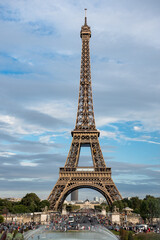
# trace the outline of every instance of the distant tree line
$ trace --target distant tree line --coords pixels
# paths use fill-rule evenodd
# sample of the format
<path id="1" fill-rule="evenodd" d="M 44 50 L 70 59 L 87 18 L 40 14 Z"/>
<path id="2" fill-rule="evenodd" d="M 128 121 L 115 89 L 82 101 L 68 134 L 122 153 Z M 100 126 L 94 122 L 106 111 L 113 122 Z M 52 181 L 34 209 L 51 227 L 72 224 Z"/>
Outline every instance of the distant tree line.
<path id="1" fill-rule="evenodd" d="M 129 199 L 128 198 L 124 198 L 123 200 L 116 201 L 110 206 L 107 205 L 109 204 L 103 203 L 97 206 L 95 206 L 95 209 L 101 211 L 103 207 L 104 208 L 105 208 L 107 212 L 109 211 L 113 211 L 113 210 L 115 206 L 120 209 L 118 210 L 121 212 L 123 208 L 127 207 L 132 208 L 134 213 L 140 214 L 141 217 L 145 220 L 151 220 L 151 222 L 153 218 L 160 217 L 160 198 L 156 198 L 152 196 L 148 195 L 143 199 L 139 199 L 138 197 L 133 197 Z M 4 214 L 13 213 L 13 214 L 20 213 L 24 213 L 39 212 L 43 211 L 45 207 L 49 207 L 50 203 L 46 200 L 42 200 L 42 202 L 39 197 L 34 193 L 29 193 L 18 202 L 13 202 L 6 199 L 0 199 L 0 214 Z M 74 211 L 79 209 L 80 207 L 79 206 L 71 205 L 67 205 L 66 207 L 67 211 Z"/>
<path id="2" fill-rule="evenodd" d="M 43 211 L 45 207 L 48 207 L 49 209 L 49 203 L 47 200 L 43 200 L 41 201 L 39 197 L 34 193 L 28 193 L 30 194 L 25 194 L 27 195 L 20 200 L 22 201 L 17 202 L 13 202 L 6 199 L 0 199 L 0 214 L 4 214 L 13 213 L 13 214 L 20 213 L 24 213 L 39 212 Z"/>
<path id="3" fill-rule="evenodd" d="M 69 212 L 75 211 L 80 209 L 80 206 L 78 205 L 74 205 L 70 204 L 68 205 L 64 204 L 66 205 L 66 210 Z"/>
<path id="4" fill-rule="evenodd" d="M 158 198 L 156 198 L 150 195 L 145 195 L 147 196 L 143 199 L 139 199 L 138 197 L 131 197 L 130 199 L 126 198 L 125 198 L 122 200 L 117 201 L 113 202 L 112 206 L 109 207 L 106 203 L 106 211 L 113 211 L 113 210 L 115 206 L 120 209 L 119 210 L 120 212 L 126 207 L 133 209 L 133 213 L 140 214 L 140 215 L 145 221 L 147 220 L 152 221 L 153 218 L 160 218 L 160 197 Z M 95 207 L 98 209 L 98 208 L 101 209 L 104 207 L 104 203 L 99 206 Z"/>

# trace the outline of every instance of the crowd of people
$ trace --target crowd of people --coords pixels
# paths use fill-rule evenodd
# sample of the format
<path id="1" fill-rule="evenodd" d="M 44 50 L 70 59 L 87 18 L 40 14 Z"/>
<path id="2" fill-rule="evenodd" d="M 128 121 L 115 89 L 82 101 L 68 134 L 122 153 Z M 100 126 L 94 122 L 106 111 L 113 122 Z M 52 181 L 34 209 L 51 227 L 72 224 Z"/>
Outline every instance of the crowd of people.
<path id="1" fill-rule="evenodd" d="M 74 214 L 72 215 L 68 215 L 64 216 L 56 215 L 52 216 L 50 225 L 47 225 L 46 228 L 47 229 L 55 231 L 60 231 L 77 230 L 91 230 L 91 226 L 98 224 L 98 221 L 96 217 L 88 215 L 78 214 Z"/>
<path id="2" fill-rule="evenodd" d="M 79 230 L 83 230 L 94 231 L 94 227 L 96 226 L 100 226 L 110 230 L 120 231 L 121 228 L 137 233 L 142 231 L 147 233 L 148 232 L 154 231 L 158 233 L 159 233 L 159 229 L 158 227 L 141 225 L 121 226 L 113 224 L 109 221 L 107 217 L 100 215 L 95 216 L 91 214 L 86 214 L 81 213 L 77 214 L 71 214 L 65 215 L 55 214 L 51 215 L 50 220 L 43 228 L 43 231 L 62 231 Z M 23 239 L 24 235 L 23 233 L 28 231 L 30 230 L 34 230 L 38 229 L 41 225 L 41 223 L 30 222 L 28 223 L 20 223 L 12 222 L 10 223 L 6 223 L 0 224 L 0 240 L 19 240 Z"/>
<path id="3" fill-rule="evenodd" d="M 21 223 L 12 222 L 10 223 L 4 223 L 0 224 L 0 240 L 12 240 L 12 239 L 16 240 L 20 240 L 24 238 L 24 232 L 31 230 L 33 230 L 39 227 L 40 225 L 40 223 L 36 223 L 32 222 L 26 223 L 25 224 Z"/>
<path id="4" fill-rule="evenodd" d="M 154 225 L 138 224 L 140 225 L 136 224 L 135 225 L 133 224 L 130 225 L 126 224 L 120 225 L 116 224 L 112 224 L 108 219 L 108 218 L 101 215 L 97 215 L 99 223 L 105 227 L 110 230 L 120 231 L 121 227 L 122 228 L 125 230 L 129 231 L 133 231 L 135 233 L 139 233 L 143 232 L 146 233 L 151 232 L 160 233 L 159 229 L 159 225 Z"/>

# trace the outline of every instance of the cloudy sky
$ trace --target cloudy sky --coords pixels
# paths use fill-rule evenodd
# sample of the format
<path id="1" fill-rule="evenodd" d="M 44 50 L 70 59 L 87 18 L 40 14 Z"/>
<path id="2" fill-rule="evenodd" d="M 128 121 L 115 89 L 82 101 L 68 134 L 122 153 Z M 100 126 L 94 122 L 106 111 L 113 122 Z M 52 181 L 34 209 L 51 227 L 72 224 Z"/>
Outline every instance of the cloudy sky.
<path id="1" fill-rule="evenodd" d="M 0 44 L 0 197 L 22 197 L 28 192 L 36 192 L 40 198 L 47 198 L 58 178 L 59 167 L 63 167 L 69 150 L 72 139 L 70 133 L 74 128 L 75 124 L 78 98 L 81 51 L 80 29 L 84 21 L 84 8 L 87 8 L 88 24 L 91 28 L 92 36 L 90 43 L 91 55 L 91 65 L 94 108 L 97 128 L 102 132 L 99 139 L 105 160 L 108 167 L 112 167 L 112 176 L 114 181 L 123 197 L 138 196 L 142 198 L 147 194 L 160 196 L 160 69 L 160 0 L 135 0 L 131 1 L 125 0 L 81 0 L 77 1 L 73 0 L 0 0 L 0 27 L 1 31 Z M 83 165 L 87 160 L 87 165 L 92 165 L 89 149 L 82 150 L 79 165 Z M 99 194 L 94 191 L 80 190 L 80 198 L 85 200 L 86 196 L 91 199 Z"/>

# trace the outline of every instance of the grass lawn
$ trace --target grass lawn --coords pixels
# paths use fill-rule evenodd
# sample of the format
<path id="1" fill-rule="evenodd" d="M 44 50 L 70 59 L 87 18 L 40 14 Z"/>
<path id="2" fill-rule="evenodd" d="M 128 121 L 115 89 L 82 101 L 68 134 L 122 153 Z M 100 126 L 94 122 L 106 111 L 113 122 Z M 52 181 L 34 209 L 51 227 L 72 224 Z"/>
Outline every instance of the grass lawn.
<path id="1" fill-rule="evenodd" d="M 134 236 L 134 240 L 160 240 L 160 234 L 152 233 L 141 233 L 139 234 L 138 234 Z"/>
<path id="2" fill-rule="evenodd" d="M 140 234 L 136 234 L 132 237 L 134 237 L 134 240 L 160 240 L 160 234 L 154 233 L 138 233 Z M 120 235 L 119 230 L 118 232 L 114 230 L 110 230 L 113 234 L 118 235 Z M 131 231 L 127 231 L 128 233 Z M 132 233 L 134 234 L 133 231 Z"/>
<path id="3" fill-rule="evenodd" d="M 114 230 L 110 230 L 113 234 L 118 235 L 119 235 L 119 230 L 118 232 Z"/>

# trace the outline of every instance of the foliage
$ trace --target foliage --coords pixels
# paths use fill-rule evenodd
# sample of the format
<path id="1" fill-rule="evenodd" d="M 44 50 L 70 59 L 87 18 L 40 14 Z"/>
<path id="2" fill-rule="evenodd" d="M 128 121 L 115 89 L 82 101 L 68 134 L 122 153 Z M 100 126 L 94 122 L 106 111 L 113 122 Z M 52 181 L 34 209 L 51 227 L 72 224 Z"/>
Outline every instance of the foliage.
<path id="1" fill-rule="evenodd" d="M 72 205 L 70 204 L 66 206 L 66 210 L 69 212 L 73 211 L 72 210 Z"/>
<path id="2" fill-rule="evenodd" d="M 152 219 L 155 217 L 160 217 L 160 198 L 156 198 L 152 196 L 148 195 L 142 200 L 137 197 L 133 197 L 129 199 L 125 198 L 123 200 L 115 201 L 109 209 L 109 206 L 105 203 L 103 203 L 97 206 L 95 206 L 95 209 L 100 211 L 103 209 L 101 208 L 106 208 L 106 212 L 107 210 L 113 211 L 115 205 L 121 212 L 123 208 L 128 207 L 132 208 L 134 213 L 137 213 L 141 215 L 141 217 L 145 220 L 149 220 L 152 224 Z M 39 197 L 34 193 L 28 193 L 25 197 L 24 196 L 20 202 L 13 202 L 9 201 L 6 199 L 0 199 L 0 214 L 8 214 L 8 212 L 13 213 L 27 213 L 32 212 L 43 211 L 46 205 L 49 209 L 49 202 L 46 200 L 40 201 Z M 67 211 L 72 211 L 76 210 L 80 208 L 79 206 L 72 205 L 68 205 L 66 208 Z"/>
<path id="3" fill-rule="evenodd" d="M 131 233 L 130 231 L 128 234 L 128 240 L 134 240 L 133 235 L 132 231 Z"/>
<path id="4" fill-rule="evenodd" d="M 76 210 L 80 209 L 80 206 L 74 206 L 74 204 L 72 208 L 74 212 L 74 210 Z"/>
<path id="5" fill-rule="evenodd" d="M 118 211 L 122 211 L 123 207 L 124 209 L 124 204 L 123 200 L 119 200 L 114 202 L 113 203 L 111 207 L 112 212 L 115 206 L 120 210 Z"/>
<path id="6" fill-rule="evenodd" d="M 148 211 L 149 211 L 147 202 L 145 201 L 143 201 L 140 207 L 140 212 L 141 216 L 145 221 L 147 219 L 148 215 Z"/>
<path id="7" fill-rule="evenodd" d="M 133 240 L 159 240 L 160 238 L 159 234 L 154 233 L 150 233 L 146 234 L 147 233 L 141 233 L 143 234 L 139 234 L 133 238 L 135 239 Z"/>
<path id="8" fill-rule="evenodd" d="M 111 230 L 110 230 L 112 233 L 119 236 L 120 234 L 120 232 L 119 231 Z"/>
<path id="9" fill-rule="evenodd" d="M 66 205 L 66 209 L 69 213 L 70 212 L 80 209 L 80 206 L 73 205 L 69 204 L 70 205 Z"/>
<path id="10" fill-rule="evenodd" d="M 12 202 L 11 202 L 6 199 L 0 199 L 0 213 L 8 214 L 6 213 L 11 212 L 12 208 Z"/>
<path id="11" fill-rule="evenodd" d="M 4 218 L 1 214 L 0 217 L 0 224 L 4 222 Z"/>
<path id="12" fill-rule="evenodd" d="M 48 201 L 46 200 L 40 201 L 39 197 L 34 193 L 28 193 L 30 194 L 26 194 L 26 196 L 22 198 L 21 203 L 23 205 L 27 207 L 30 213 L 31 212 L 43 211 L 46 206 L 49 208 L 50 205 Z"/>
<path id="13" fill-rule="evenodd" d="M 15 213 L 25 213 L 29 212 L 29 209 L 25 206 L 21 204 L 13 206 L 13 208 L 12 212 Z"/>
<path id="14" fill-rule="evenodd" d="M 156 198 L 152 196 L 148 195 L 142 200 L 137 197 L 133 197 L 129 199 L 125 198 L 122 200 L 117 201 L 113 202 L 112 206 L 110 208 L 111 211 L 113 211 L 115 205 L 118 209 L 119 207 L 119 211 L 121 211 L 124 209 L 122 208 L 128 207 L 132 208 L 134 213 L 140 214 L 143 219 L 146 220 L 148 219 L 151 223 L 154 217 L 160 217 L 160 198 Z"/>
<path id="15" fill-rule="evenodd" d="M 122 228 L 120 230 L 120 240 L 128 240 L 128 232 Z"/>
<path id="16" fill-rule="evenodd" d="M 42 200 L 39 205 L 40 209 L 42 210 L 47 206 L 49 210 L 50 204 L 48 200 Z"/>
<path id="17" fill-rule="evenodd" d="M 46 205 L 49 209 L 49 202 L 46 200 L 40 201 L 39 197 L 34 193 L 28 193 L 30 194 L 26 194 L 26 196 L 22 198 L 23 199 L 19 202 L 13 202 L 9 201 L 6 199 L 0 199 L 0 213 L 3 214 L 8 214 L 8 212 L 16 214 L 17 213 L 28 213 L 32 212 L 43 211 Z"/>
<path id="18" fill-rule="evenodd" d="M 132 231 L 127 231 L 121 228 L 119 233 L 120 239 L 121 240 L 134 240 L 133 233 Z"/>
<path id="19" fill-rule="evenodd" d="M 22 205 L 27 206 L 30 211 L 33 212 L 34 212 L 39 210 L 40 200 L 38 196 L 34 193 L 28 193 L 30 194 L 26 194 L 26 196 L 22 198 L 21 203 Z"/>
<path id="20" fill-rule="evenodd" d="M 107 213 L 109 210 L 109 205 L 105 203 L 101 203 L 102 209 L 103 207 L 106 211 Z"/>
<path id="21" fill-rule="evenodd" d="M 7 208 L 4 206 L 2 210 L 2 213 L 6 215 L 7 217 L 8 212 L 9 212 Z"/>
<path id="22" fill-rule="evenodd" d="M 102 206 L 100 205 L 95 205 L 94 208 L 95 210 L 100 211 L 102 210 Z"/>
<path id="23" fill-rule="evenodd" d="M 160 199 L 158 198 L 152 197 L 154 196 L 147 195 L 145 199 L 143 200 L 141 205 L 140 210 L 141 215 L 144 220 L 148 219 L 149 221 L 150 219 L 151 223 L 154 217 L 159 217 L 160 215 Z"/>
<path id="24" fill-rule="evenodd" d="M 135 213 L 140 214 L 140 207 L 142 203 L 142 200 L 137 197 L 132 197 L 129 202 L 129 207 L 133 209 Z"/>

